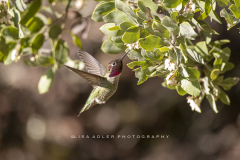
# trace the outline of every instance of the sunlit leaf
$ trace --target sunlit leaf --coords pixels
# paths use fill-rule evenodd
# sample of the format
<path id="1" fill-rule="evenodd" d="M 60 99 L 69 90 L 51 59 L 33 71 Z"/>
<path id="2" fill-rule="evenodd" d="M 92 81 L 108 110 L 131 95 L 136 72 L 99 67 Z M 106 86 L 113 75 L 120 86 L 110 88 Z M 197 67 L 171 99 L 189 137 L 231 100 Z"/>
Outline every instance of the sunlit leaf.
<path id="1" fill-rule="evenodd" d="M 44 40 L 44 36 L 41 32 L 40 34 L 37 34 L 33 40 L 32 45 L 31 43 L 32 51 L 33 53 L 37 53 L 39 49 L 40 49 L 43 44 Z"/>
<path id="2" fill-rule="evenodd" d="M 44 93 L 48 92 L 53 83 L 55 74 L 55 72 L 56 72 L 53 68 L 49 70 L 42 76 L 41 77 L 38 84 L 38 90 L 40 94 L 44 94 Z"/>
<path id="3" fill-rule="evenodd" d="M 124 34 L 122 38 L 122 41 L 125 43 L 129 44 L 137 42 L 140 37 L 140 31 L 139 27 L 133 26 L 131 28 L 130 26 Z"/>
<path id="4" fill-rule="evenodd" d="M 53 39 L 57 39 L 60 34 L 61 34 L 62 30 L 59 26 L 55 25 L 51 26 L 51 27 L 49 31 L 49 37 Z"/>
<path id="5" fill-rule="evenodd" d="M 157 48 L 159 48 L 164 45 L 164 43 L 162 39 L 157 36 L 150 35 L 150 36 L 145 37 L 147 38 L 143 38 L 139 39 L 140 46 L 147 51 L 152 51 Z"/>
<path id="6" fill-rule="evenodd" d="M 94 21 L 99 22 L 103 21 L 103 16 L 104 16 L 110 12 L 114 10 L 115 10 L 115 3 L 113 2 L 103 2 L 105 3 L 100 3 L 98 4 L 93 12 L 92 17 L 91 17 Z"/>
<path id="7" fill-rule="evenodd" d="M 118 44 L 113 42 L 111 39 L 107 39 L 107 40 L 103 42 L 101 48 L 103 52 L 110 54 L 117 54 L 125 51 L 126 47 L 123 43 Z"/>
<path id="8" fill-rule="evenodd" d="M 28 7 L 24 12 L 21 17 L 21 19 L 20 23 L 23 25 L 25 25 L 33 16 L 34 18 L 34 16 L 39 10 L 41 6 L 41 0 L 35 0 L 33 1 L 32 1 Z"/>

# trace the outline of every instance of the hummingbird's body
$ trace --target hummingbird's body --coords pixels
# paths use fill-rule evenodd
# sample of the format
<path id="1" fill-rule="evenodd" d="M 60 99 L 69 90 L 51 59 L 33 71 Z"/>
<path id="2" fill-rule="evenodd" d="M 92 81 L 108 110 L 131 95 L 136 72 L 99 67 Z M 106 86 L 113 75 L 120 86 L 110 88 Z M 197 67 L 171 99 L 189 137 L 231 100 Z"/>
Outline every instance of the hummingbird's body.
<path id="1" fill-rule="evenodd" d="M 86 72 L 73 68 L 66 66 L 67 67 L 78 74 L 85 79 L 92 85 L 94 89 L 93 89 L 84 106 L 81 110 L 79 114 L 79 115 L 83 112 L 87 110 L 97 104 L 104 104 L 116 91 L 118 86 L 118 82 L 121 74 L 122 68 L 122 60 L 128 52 L 126 53 L 119 59 L 111 61 L 108 65 L 108 69 L 107 70 L 94 58 L 91 55 L 84 51 L 78 50 L 78 54 L 81 60 L 83 61 L 88 72 Z"/>

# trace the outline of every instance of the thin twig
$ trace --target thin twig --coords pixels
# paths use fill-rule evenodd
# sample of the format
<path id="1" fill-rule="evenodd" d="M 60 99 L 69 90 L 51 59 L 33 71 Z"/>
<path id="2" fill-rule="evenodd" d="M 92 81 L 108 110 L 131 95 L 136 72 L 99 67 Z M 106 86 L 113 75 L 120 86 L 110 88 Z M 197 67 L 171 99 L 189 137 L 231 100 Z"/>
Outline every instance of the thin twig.
<path id="1" fill-rule="evenodd" d="M 68 0 L 68 2 L 65 12 L 64 24 L 66 21 L 68 12 L 70 5 L 70 4 L 72 0 Z"/>

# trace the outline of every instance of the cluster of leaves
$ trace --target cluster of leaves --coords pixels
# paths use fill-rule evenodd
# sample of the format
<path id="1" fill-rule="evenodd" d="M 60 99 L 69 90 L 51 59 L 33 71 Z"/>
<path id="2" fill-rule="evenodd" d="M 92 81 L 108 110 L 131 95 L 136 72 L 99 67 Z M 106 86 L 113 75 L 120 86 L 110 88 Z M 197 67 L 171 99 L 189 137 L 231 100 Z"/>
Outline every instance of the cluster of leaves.
<path id="1" fill-rule="evenodd" d="M 17 0 L 13 1 L 8 1 L 9 8 L 4 10 L 4 12 L 11 16 L 11 20 L 9 22 L 0 24 L 0 62 L 6 65 L 10 64 L 15 61 L 16 62 L 22 59 L 27 66 L 33 67 L 38 66 L 51 67 L 40 79 L 38 87 L 40 94 L 44 93 L 48 91 L 52 84 L 56 70 L 64 64 L 74 67 L 74 65 L 77 69 L 82 62 L 78 61 L 72 61 L 69 57 L 69 51 L 67 43 L 61 38 L 61 34 L 64 29 L 64 22 L 66 19 L 66 14 L 62 14 L 55 11 L 51 9 L 51 7 L 46 6 L 42 6 L 42 0 L 36 0 L 32 1 L 28 4 L 25 4 L 23 0 Z M 74 44 L 81 48 L 83 47 L 80 40 L 74 33 L 68 32 L 71 34 Z M 55 21 L 53 21 L 40 12 L 44 12 L 51 15 L 53 17 L 55 17 Z M 43 49 L 43 45 L 48 42 L 51 46 L 51 49 Z M 50 5 L 55 0 L 49 0 Z M 55 22 L 60 22 L 60 25 L 55 25 Z"/>
<path id="2" fill-rule="evenodd" d="M 229 40 L 211 41 L 213 34 L 218 34 L 203 20 L 207 17 L 221 23 L 219 16 L 215 13 L 216 1 L 207 0 L 203 1 L 189 0 L 179 0 L 173 1 L 167 0 L 159 1 L 155 3 L 151 0 L 139 0 L 132 5 L 120 0 L 97 0 L 101 1 L 96 7 L 92 15 L 92 19 L 98 22 L 104 21 L 106 23 L 99 29 L 105 34 L 109 36 L 107 40 L 102 45 L 101 49 L 106 53 L 113 54 L 117 54 L 130 49 L 129 58 L 134 61 L 127 66 L 134 71 L 137 78 L 139 79 L 138 84 L 141 84 L 151 77 L 165 77 L 166 79 L 163 86 L 176 90 L 181 96 L 189 94 L 190 104 L 193 110 L 200 112 L 200 104 L 204 97 L 206 96 L 213 110 L 217 113 L 216 100 L 219 99 L 225 104 L 229 105 L 230 101 L 226 93 L 221 88 L 228 91 L 232 86 L 238 84 L 239 78 L 224 78 L 222 74 L 234 68 L 234 65 L 229 60 L 231 51 L 228 47 L 222 48 L 223 44 L 229 43 Z M 217 0 L 218 4 L 223 7 L 232 3 L 230 9 L 233 14 L 228 14 L 224 8 L 221 12 L 221 16 L 225 17 L 228 23 L 232 26 L 236 24 L 240 15 L 238 7 L 239 1 L 235 0 L 235 2 L 222 0 Z M 195 44 L 191 41 L 196 39 L 199 41 Z M 196 17 L 198 11 L 201 15 Z M 167 65 L 172 64 L 171 68 Z"/>

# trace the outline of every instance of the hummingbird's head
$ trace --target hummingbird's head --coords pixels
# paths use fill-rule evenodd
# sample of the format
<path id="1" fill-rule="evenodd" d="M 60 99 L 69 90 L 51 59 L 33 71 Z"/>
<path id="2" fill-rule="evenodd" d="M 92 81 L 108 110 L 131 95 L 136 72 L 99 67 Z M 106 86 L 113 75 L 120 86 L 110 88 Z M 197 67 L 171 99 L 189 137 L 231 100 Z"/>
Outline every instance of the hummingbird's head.
<path id="1" fill-rule="evenodd" d="M 122 66 L 123 68 L 122 63 L 122 59 L 118 59 L 111 61 L 108 65 L 108 71 L 110 72 L 109 77 L 114 77 L 120 74 L 121 74 L 122 70 Z"/>
<path id="2" fill-rule="evenodd" d="M 121 74 L 123 66 L 122 63 L 123 58 L 131 51 L 129 49 L 128 52 L 127 52 L 119 59 L 114 60 L 109 63 L 108 66 L 108 72 L 110 72 L 109 77 L 114 77 L 120 74 Z"/>

